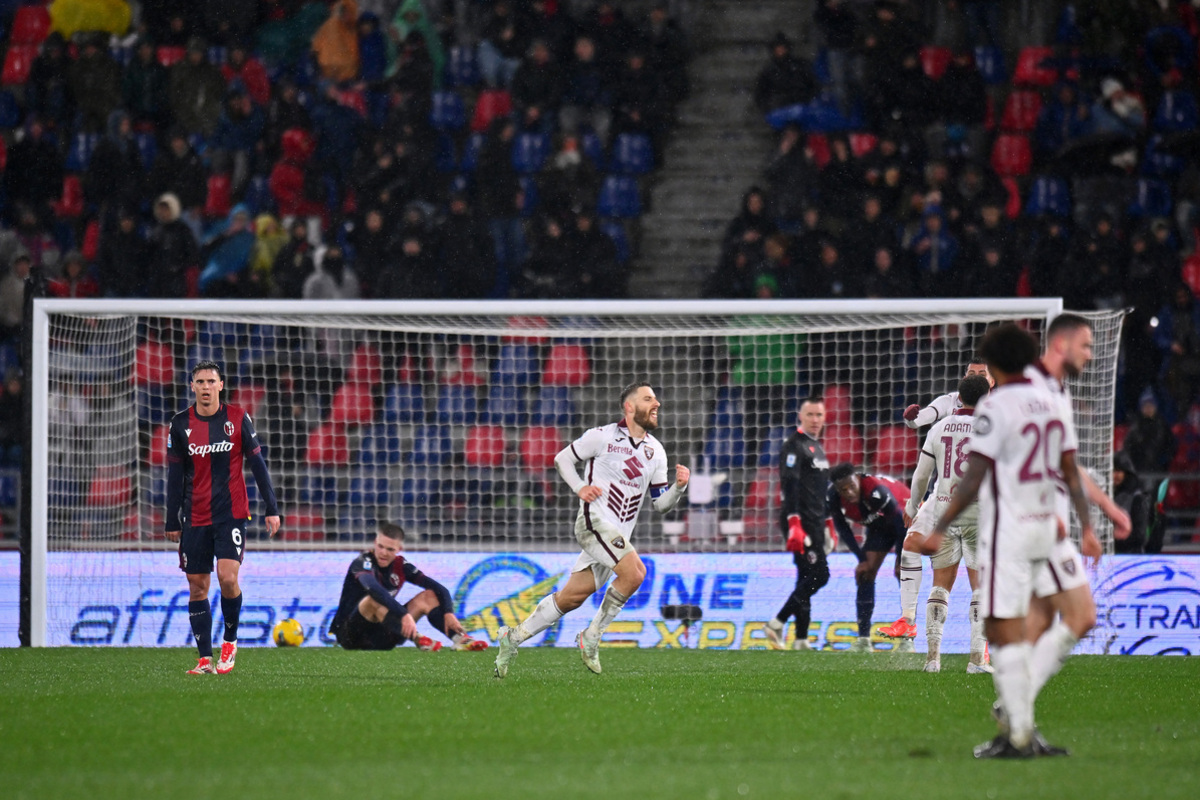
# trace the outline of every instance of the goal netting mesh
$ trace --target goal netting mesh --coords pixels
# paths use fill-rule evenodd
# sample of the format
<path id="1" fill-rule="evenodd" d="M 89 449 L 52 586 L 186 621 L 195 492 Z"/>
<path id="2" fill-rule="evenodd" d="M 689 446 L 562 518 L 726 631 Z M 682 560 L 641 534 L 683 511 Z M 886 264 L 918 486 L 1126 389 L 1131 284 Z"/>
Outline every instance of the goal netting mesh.
<path id="1" fill-rule="evenodd" d="M 571 525 L 576 501 L 553 470 L 553 455 L 587 428 L 618 418 L 620 389 L 634 379 L 649 379 L 662 402 L 659 436 L 671 461 L 689 464 L 695 477 L 688 501 L 666 517 L 644 510 L 636 539 L 642 552 L 778 550 L 776 457 L 804 395 L 823 394 L 828 412 L 825 446 L 831 458 L 907 480 L 916 462 L 921 434 L 902 425 L 901 410 L 954 389 L 987 325 L 1014 319 L 1040 334 L 1058 301 L 963 301 L 703 303 L 213 303 L 38 301 L 46 313 L 44 384 L 32 387 L 45 412 L 43 499 L 33 497 L 49 551 L 162 550 L 166 476 L 165 441 L 169 418 L 192 402 L 188 384 L 191 364 L 211 358 L 225 369 L 225 401 L 248 410 L 260 435 L 285 518 L 280 541 L 266 543 L 255 482 L 247 476 L 254 519 L 246 533 L 252 548 L 357 549 L 372 536 L 377 520 L 399 521 L 409 533 L 408 548 L 426 551 L 547 551 L 576 549 Z M 1110 470 L 1114 387 L 1121 313 L 1090 314 L 1096 326 L 1095 361 L 1074 384 L 1082 461 L 1106 487 Z"/>

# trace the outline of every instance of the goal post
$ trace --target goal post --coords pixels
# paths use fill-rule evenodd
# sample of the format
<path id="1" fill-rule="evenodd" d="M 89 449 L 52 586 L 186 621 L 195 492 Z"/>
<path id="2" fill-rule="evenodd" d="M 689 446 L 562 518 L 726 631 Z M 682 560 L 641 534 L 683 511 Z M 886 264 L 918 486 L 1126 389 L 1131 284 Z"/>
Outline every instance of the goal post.
<path id="1" fill-rule="evenodd" d="M 252 477 L 246 476 L 254 516 L 246 535 L 255 550 L 359 549 L 381 519 L 399 521 L 409 533 L 408 549 L 426 552 L 542 552 L 574 549 L 570 520 L 575 500 L 553 472 L 552 455 L 588 428 L 618 417 L 620 388 L 634 379 L 649 379 L 662 401 L 660 438 L 672 463 L 686 463 L 696 477 L 687 502 L 665 517 L 645 510 L 635 536 L 644 553 L 777 551 L 775 460 L 803 395 L 823 394 L 829 405 L 827 447 L 833 458 L 906 479 L 915 465 L 920 440 L 901 424 L 901 409 L 953 389 L 986 326 L 1012 319 L 1039 333 L 1062 309 L 1060 299 L 847 301 L 199 301 L 38 299 L 33 305 L 32 472 L 30 478 L 31 644 L 44 645 L 55 619 L 49 585 L 47 563 L 50 552 L 78 552 L 76 580 L 102 582 L 111 555 L 143 552 L 164 560 L 163 513 L 166 423 L 189 404 L 188 371 L 198 359 L 214 359 L 225 369 L 224 401 L 247 408 L 259 432 L 285 519 L 279 541 L 268 542 L 257 518 L 263 510 Z M 1121 312 L 1090 314 L 1097 331 L 1094 363 L 1074 384 L 1083 461 L 1106 487 L 1110 471 L 1113 404 Z"/>

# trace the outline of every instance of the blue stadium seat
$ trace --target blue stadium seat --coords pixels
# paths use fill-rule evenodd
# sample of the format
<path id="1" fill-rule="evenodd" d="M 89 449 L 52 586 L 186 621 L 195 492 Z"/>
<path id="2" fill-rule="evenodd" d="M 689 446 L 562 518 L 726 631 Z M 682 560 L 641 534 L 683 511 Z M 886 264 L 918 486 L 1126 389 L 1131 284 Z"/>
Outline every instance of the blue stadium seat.
<path id="1" fill-rule="evenodd" d="M 148 171 L 152 169 L 156 155 L 157 149 L 157 140 L 155 134 L 151 132 L 139 132 L 134 134 L 134 138 L 138 148 L 144 168 Z"/>
<path id="2" fill-rule="evenodd" d="M 14 128 L 19 124 L 21 112 L 18 102 L 12 92 L 7 90 L 4 90 L 0 92 L 0 128 Z"/>
<path id="3" fill-rule="evenodd" d="M 435 146 L 434 163 L 437 170 L 443 173 L 454 173 L 457 169 L 454 139 L 448 133 L 439 133 L 436 139 Z"/>
<path id="4" fill-rule="evenodd" d="M 374 425 L 367 429 L 361 441 L 359 461 L 364 465 L 383 465 L 400 463 L 402 456 L 402 452 L 400 438 L 393 433 L 393 425 L 386 423 Z"/>
<path id="5" fill-rule="evenodd" d="M 268 178 L 260 175 L 254 175 L 248 181 L 243 201 L 255 213 L 269 213 L 275 210 L 275 200 L 270 191 Z"/>
<path id="6" fill-rule="evenodd" d="M 602 171 L 606 170 L 606 159 L 604 150 L 604 146 L 597 134 L 591 130 L 587 130 L 582 133 L 580 137 L 580 146 L 584 156 L 588 158 L 597 170 Z"/>
<path id="7" fill-rule="evenodd" d="M 539 389 L 533 408 L 531 419 L 531 424 L 544 426 L 569 427 L 575 424 L 577 417 L 575 405 L 569 386 L 543 385 Z"/>
<path id="8" fill-rule="evenodd" d="M 202 321 L 197 329 L 196 342 L 201 345 L 207 345 L 215 347 L 239 347 L 246 328 L 239 323 L 216 321 Z"/>
<path id="9" fill-rule="evenodd" d="M 617 261 L 622 265 L 628 264 L 632 257 L 632 250 L 628 235 L 623 224 L 615 220 L 601 220 L 598 228 L 612 240 L 615 248 Z"/>
<path id="10" fill-rule="evenodd" d="M 604 181 L 597 201 L 597 214 L 601 217 L 620 219 L 633 219 L 641 216 L 641 205 L 640 190 L 636 178 L 630 176 L 608 175 Z"/>
<path id="11" fill-rule="evenodd" d="M 1044 214 L 1050 214 L 1063 218 L 1069 218 L 1071 214 L 1071 201 L 1069 187 L 1065 179 L 1049 176 L 1036 177 L 1031 185 L 1025 208 L 1026 215 L 1037 216 Z"/>
<path id="12" fill-rule="evenodd" d="M 745 452 L 745 436 L 742 427 L 738 426 L 722 426 L 710 427 L 705 436 L 703 450 L 703 454 L 709 468 L 719 470 L 744 467 L 746 461 Z"/>
<path id="13" fill-rule="evenodd" d="M 167 467 L 150 467 L 148 476 L 149 488 L 148 502 L 155 508 L 163 508 L 166 502 Z M 250 485 L 255 482 L 248 479 L 247 484 L 248 494 Z M 251 511 L 255 510 L 256 506 L 250 505 Z"/>
<path id="14" fill-rule="evenodd" d="M 477 395 L 474 387 L 454 384 L 439 386 L 436 407 L 436 419 L 440 424 L 463 425 L 469 425 L 477 423 Z"/>
<path id="15" fill-rule="evenodd" d="M 714 408 L 711 426 L 716 427 L 726 427 L 730 426 L 743 427 L 745 418 L 744 407 L 740 392 L 740 387 L 723 387 L 718 394 Z"/>
<path id="16" fill-rule="evenodd" d="M 7 370 L 20 366 L 20 355 L 16 345 L 12 343 L 7 342 L 0 344 L 0 375 L 7 373 Z"/>
<path id="17" fill-rule="evenodd" d="M 525 407 L 522 387 L 515 385 L 506 385 L 495 383 L 489 386 L 484 411 L 481 418 L 482 423 L 505 426 L 516 426 L 524 423 L 525 417 Z"/>
<path id="18" fill-rule="evenodd" d="M 524 218 L 529 218 L 534 216 L 540 203 L 540 197 L 535 177 L 532 175 L 520 175 L 519 181 L 524 197 L 524 204 L 519 215 Z"/>
<path id="19" fill-rule="evenodd" d="M 492 372 L 491 383 L 504 385 L 527 386 L 536 383 L 539 378 L 540 370 L 538 351 L 534 345 L 519 343 L 505 343 L 501 347 Z"/>
<path id="20" fill-rule="evenodd" d="M 1164 93 L 1159 103 L 1154 117 L 1152 126 L 1155 131 L 1162 133 L 1195 130 L 1200 124 L 1200 111 L 1198 111 L 1196 98 L 1192 93 L 1184 90 L 1173 90 Z"/>
<path id="21" fill-rule="evenodd" d="M 1187 163 L 1185 159 L 1178 156 L 1162 152 L 1158 149 L 1164 138 L 1161 134 L 1154 134 L 1149 138 L 1142 162 L 1142 170 L 1144 174 L 1151 177 L 1171 179 L 1180 175 L 1186 167 Z"/>
<path id="22" fill-rule="evenodd" d="M 525 175 L 533 175 L 542 169 L 550 150 L 550 140 L 548 134 L 531 132 L 522 132 L 515 137 L 512 147 L 512 164 L 514 169 Z"/>
<path id="23" fill-rule="evenodd" d="M 20 487 L 20 469 L 5 469 L 0 471 L 0 507 L 11 508 L 17 506 Z M 165 492 L 161 505 L 165 505 Z M 165 488 L 165 469 L 164 471 L 163 485 Z"/>
<path id="24" fill-rule="evenodd" d="M 389 505 L 389 478 L 386 470 L 369 468 L 350 476 L 346 500 L 349 506 L 355 508 L 385 506 Z"/>
<path id="25" fill-rule="evenodd" d="M 86 171 L 92 154 L 99 143 L 101 138 L 99 134 L 91 133 L 77 133 L 71 140 L 64 164 L 64 169 L 70 172 L 81 172 Z"/>
<path id="26" fill-rule="evenodd" d="M 167 422 L 174 414 L 183 409 L 182 402 L 177 409 L 174 401 L 162 391 L 160 387 L 149 387 L 137 386 L 135 390 L 135 401 L 138 418 L 153 425 Z"/>
<path id="27" fill-rule="evenodd" d="M 383 409 L 383 421 L 392 424 L 400 423 L 407 424 L 424 422 L 425 416 L 424 401 L 421 384 L 397 384 L 388 387 L 385 395 Z"/>
<path id="28" fill-rule="evenodd" d="M 436 471 L 414 470 L 402 478 L 400 489 L 400 507 L 405 522 L 421 521 L 429 518 L 428 510 L 441 503 L 442 480 Z"/>
<path id="29" fill-rule="evenodd" d="M 1171 188 L 1169 184 L 1161 180 L 1149 178 L 1142 178 L 1138 180 L 1134 198 L 1129 207 L 1127 213 L 1132 217 L 1166 217 L 1170 215 L 1173 207 Z"/>
<path id="30" fill-rule="evenodd" d="M 480 83 L 481 76 L 474 46 L 456 45 L 450 48 L 445 68 L 445 84 L 450 87 L 474 87 Z"/>
<path id="31" fill-rule="evenodd" d="M 408 454 L 407 461 L 415 465 L 424 465 L 435 466 L 444 464 L 450 461 L 452 453 L 451 441 L 448 428 L 441 425 L 427 425 L 417 428 L 412 446 Z"/>
<path id="32" fill-rule="evenodd" d="M 320 506 L 335 506 L 338 502 L 338 478 L 336 474 L 330 471 L 315 469 L 311 467 L 300 475 L 299 486 L 299 496 L 300 502 Z"/>
<path id="33" fill-rule="evenodd" d="M 208 47 L 207 52 L 208 61 L 213 64 L 219 67 L 225 64 L 228 59 L 228 48 L 218 45 L 213 45 Z"/>
<path id="34" fill-rule="evenodd" d="M 630 133 L 622 133 L 616 137 L 613 148 L 611 171 L 618 174 L 637 176 L 647 174 L 654 170 L 654 156 L 650 138 L 646 134 Z"/>
<path id="35" fill-rule="evenodd" d="M 1008 78 L 1003 59 L 1003 52 L 999 47 L 977 46 L 974 51 L 976 65 L 986 84 L 995 86 L 1005 84 Z"/>
<path id="36" fill-rule="evenodd" d="M 826 48 L 823 47 L 818 49 L 816 56 L 813 61 L 813 68 L 814 74 L 817 80 L 821 85 L 828 86 L 833 85 L 833 78 L 829 67 L 828 52 Z"/>
<path id="37" fill-rule="evenodd" d="M 466 123 L 465 107 L 461 96 L 455 92 L 446 90 L 436 90 L 433 94 L 429 121 L 434 129 L 443 132 L 453 132 L 462 130 Z"/>
<path id="38" fill-rule="evenodd" d="M 473 133 L 467 138 L 459 164 L 459 168 L 464 172 L 469 173 L 473 173 L 477 167 L 479 155 L 483 147 L 485 140 L 484 134 L 480 133 Z"/>
<path id="39" fill-rule="evenodd" d="M 758 466 L 763 467 L 769 466 L 774 467 L 778 465 L 780 452 L 783 444 L 797 429 L 793 426 L 787 426 L 770 431 L 768 439 L 760 449 Z"/>

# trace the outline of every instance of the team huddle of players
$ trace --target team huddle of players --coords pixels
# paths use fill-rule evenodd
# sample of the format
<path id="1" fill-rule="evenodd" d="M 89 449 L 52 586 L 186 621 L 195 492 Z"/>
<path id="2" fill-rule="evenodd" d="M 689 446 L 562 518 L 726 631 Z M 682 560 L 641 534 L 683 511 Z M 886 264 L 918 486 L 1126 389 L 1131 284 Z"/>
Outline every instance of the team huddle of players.
<path id="1" fill-rule="evenodd" d="M 931 422 L 910 487 L 839 464 L 831 470 L 820 441 L 825 407 L 818 396 L 802 401 L 798 428 L 781 449 L 781 524 L 798 571 L 795 589 L 764 631 L 770 646 L 783 648 L 788 619 L 796 619 L 795 649 L 809 649 L 811 597 L 829 581 L 825 520 L 830 516 L 839 538 L 860 559 L 856 571 L 858 637 L 850 649 L 869 652 L 875 579 L 887 553 L 896 548 L 902 616 L 881 632 L 911 650 L 922 571 L 921 555 L 932 558 L 933 584 L 926 604 L 927 672 L 940 671 L 941 636 L 959 563 L 965 561 L 972 588 L 969 672 L 993 673 L 999 735 L 974 751 L 978 758 L 1065 754 L 1043 740 L 1033 720 L 1036 695 L 1096 620 L 1084 562 L 1066 530 L 1072 506 L 1082 527 L 1082 554 L 1096 560 L 1102 552 L 1087 513 L 1090 499 L 1114 521 L 1116 536 L 1128 535 L 1128 518 L 1075 463 L 1076 436 L 1065 379 L 1079 374 L 1091 358 L 1092 330 L 1086 319 L 1066 313 L 1048 326 L 1043 357 L 1033 336 L 1011 323 L 987 331 L 959 389 L 924 407 L 910 406 L 903 415 L 912 428 Z M 636 382 L 622 390 L 620 420 L 586 432 L 556 455 L 556 470 L 580 500 L 574 530 L 581 552 L 564 587 L 544 597 L 522 622 L 498 632 L 494 675 L 506 678 L 522 643 L 539 634 L 607 585 L 600 607 L 576 641 L 584 666 L 600 674 L 599 646 L 602 636 L 647 575 L 631 537 L 645 498 L 662 514 L 671 510 L 688 490 L 689 468 L 677 463 L 671 476 L 664 446 L 653 436 L 661 404 L 649 382 Z M 197 403 L 173 419 L 169 441 L 168 537 L 180 541 L 180 559 L 192 592 L 191 617 L 200 658 L 193 675 L 233 670 L 241 596 L 237 580 L 244 547 L 240 527 L 249 515 L 241 462 L 248 461 L 266 503 L 269 534 L 281 525 L 271 484 L 248 414 L 219 401 L 222 379 L 218 365 L 203 361 L 192 370 Z M 485 650 L 488 644 L 466 635 L 448 590 L 403 558 L 403 529 L 383 522 L 372 549 L 355 557 L 346 574 L 331 631 L 344 649 L 390 649 L 410 640 L 423 650 L 441 650 L 442 644 L 418 633 L 417 622 L 424 617 L 459 650 Z M 215 557 L 226 624 L 220 660 L 213 666 L 208 588 Z M 395 596 L 410 582 L 423 590 L 402 605 Z M 862 545 L 854 538 L 851 522 L 866 528 Z"/>

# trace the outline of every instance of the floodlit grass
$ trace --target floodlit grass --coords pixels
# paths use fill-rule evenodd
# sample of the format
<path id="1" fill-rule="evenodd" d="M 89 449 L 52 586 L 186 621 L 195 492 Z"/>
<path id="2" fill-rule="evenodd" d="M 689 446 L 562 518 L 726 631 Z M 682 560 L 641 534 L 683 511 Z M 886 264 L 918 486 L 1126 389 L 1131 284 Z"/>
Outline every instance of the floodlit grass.
<path id="1" fill-rule="evenodd" d="M 492 677 L 494 651 L 422 653 L 408 647 L 389 653 L 348 653 L 333 649 L 244 649 L 230 676 L 186 676 L 194 654 L 180 649 L 80 649 L 0 650 L 0 773 L 4 798 L 382 798 L 386 797 L 589 798 L 956 798 L 1195 798 L 1200 784 L 1200 659 L 1076 656 L 1047 689 L 1039 704 L 1039 722 L 1050 741 L 1072 748 L 1073 757 L 1022 762 L 976 762 L 970 748 L 995 733 L 987 712 L 993 695 L 990 677 L 965 675 L 965 657 L 946 656 L 941 675 L 921 674 L 922 656 L 882 654 L 603 650 L 604 675 L 587 673 L 574 649 L 523 649 L 504 682 Z"/>

